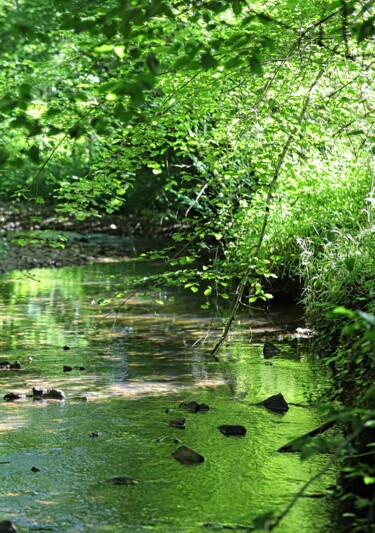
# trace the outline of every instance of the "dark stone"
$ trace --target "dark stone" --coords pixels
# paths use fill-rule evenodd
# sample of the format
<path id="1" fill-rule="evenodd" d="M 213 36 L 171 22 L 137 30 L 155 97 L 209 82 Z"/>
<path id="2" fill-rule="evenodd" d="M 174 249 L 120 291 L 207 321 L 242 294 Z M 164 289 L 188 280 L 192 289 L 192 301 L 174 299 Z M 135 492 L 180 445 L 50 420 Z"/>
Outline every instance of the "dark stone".
<path id="1" fill-rule="evenodd" d="M 45 399 L 49 399 L 64 400 L 66 399 L 66 395 L 65 394 L 62 390 L 56 389 L 51 389 L 46 391 L 48 392 L 42 396 Z"/>
<path id="2" fill-rule="evenodd" d="M 47 390 L 46 388 L 38 387 L 34 387 L 32 390 L 32 392 L 33 398 L 37 399 L 41 399 L 47 392 Z"/>
<path id="3" fill-rule="evenodd" d="M 16 527 L 14 523 L 8 520 L 2 520 L 4 521 L 0 521 L 0 533 L 17 533 L 17 531 Z"/>
<path id="4" fill-rule="evenodd" d="M 156 438 L 157 442 L 162 442 L 165 438 L 165 436 L 160 436 L 162 437 L 158 437 L 157 440 Z"/>
<path id="5" fill-rule="evenodd" d="M 90 433 L 90 437 L 95 438 L 99 437 L 100 436 L 100 432 L 98 431 L 94 431 Z"/>
<path id="6" fill-rule="evenodd" d="M 26 395 L 23 394 L 9 393 L 4 396 L 4 400 L 9 402 L 10 401 L 14 401 L 24 399 L 26 398 Z"/>
<path id="7" fill-rule="evenodd" d="M 198 402 L 194 401 L 190 401 L 188 402 L 183 402 L 178 406 L 181 408 L 185 410 L 193 413 L 197 413 L 199 410 L 199 406 Z"/>
<path id="8" fill-rule="evenodd" d="M 9 361 L 0 361 L 0 367 L 8 367 L 10 365 Z"/>
<path id="9" fill-rule="evenodd" d="M 222 425 L 218 427 L 218 428 L 223 435 L 228 436 L 244 436 L 246 433 L 246 429 L 244 426 L 238 425 Z"/>
<path id="10" fill-rule="evenodd" d="M 80 371 L 84 371 L 85 369 L 85 367 L 80 366 L 76 366 L 73 368 Z"/>
<path id="11" fill-rule="evenodd" d="M 180 429 L 185 429 L 185 418 L 181 418 L 177 419 L 171 420 L 169 422 L 169 425 L 175 428 Z"/>
<path id="12" fill-rule="evenodd" d="M 71 349 L 71 347 L 67 345 L 65 345 L 64 347 L 63 345 L 63 350 L 67 351 Z"/>
<path id="13" fill-rule="evenodd" d="M 32 472 L 35 473 L 40 472 L 40 469 L 36 467 L 33 466 L 31 469 Z"/>
<path id="14" fill-rule="evenodd" d="M 124 476 L 116 476 L 105 481 L 109 483 L 117 485 L 135 485 L 139 483 L 139 481 L 130 477 Z"/>
<path id="15" fill-rule="evenodd" d="M 270 397 L 262 402 L 261 401 L 261 405 L 262 405 L 271 411 L 277 412 L 280 413 L 287 412 L 289 408 L 289 407 L 285 399 L 281 393 L 278 394 Z"/>
<path id="16" fill-rule="evenodd" d="M 201 455 L 193 450 L 183 445 L 178 448 L 177 450 L 172 453 L 172 456 L 178 461 L 183 464 L 191 465 L 192 464 L 198 464 L 204 462 L 205 458 Z"/>
<path id="17" fill-rule="evenodd" d="M 270 358 L 280 353 L 281 351 L 279 348 L 272 343 L 268 341 L 265 341 L 263 348 L 263 355 L 265 359 Z"/>
<path id="18" fill-rule="evenodd" d="M 187 402 L 183 402 L 178 406 L 181 408 L 193 413 L 198 413 L 196 412 L 202 411 L 204 412 L 209 410 L 209 406 L 203 403 L 201 404 L 195 401 L 191 401 Z"/>
<path id="19" fill-rule="evenodd" d="M 17 370 L 21 369 L 21 365 L 19 361 L 15 361 L 14 363 L 9 364 L 9 369 L 12 370 Z"/>
<path id="20" fill-rule="evenodd" d="M 73 370 L 74 369 L 70 366 L 66 365 L 63 366 L 63 371 L 65 372 L 69 372 Z"/>

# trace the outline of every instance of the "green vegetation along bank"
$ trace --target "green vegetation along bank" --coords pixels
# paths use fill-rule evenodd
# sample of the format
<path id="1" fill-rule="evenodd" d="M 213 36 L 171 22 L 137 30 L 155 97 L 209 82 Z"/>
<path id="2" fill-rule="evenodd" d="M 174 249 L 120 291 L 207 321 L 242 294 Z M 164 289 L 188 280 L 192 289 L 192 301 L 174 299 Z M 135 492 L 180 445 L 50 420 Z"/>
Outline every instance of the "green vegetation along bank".
<path id="1" fill-rule="evenodd" d="M 333 375 L 332 389 L 325 392 L 327 417 L 346 425 L 346 441 L 337 444 L 332 459 L 343 463 L 343 501 L 351 499 L 350 511 L 345 511 L 349 531 L 373 530 L 375 479 L 373 445 L 374 394 L 374 137 L 375 9 L 372 2 L 355 0 L 289 0 L 265 2 L 210 0 L 206 2 L 158 0 L 92 2 L 88 0 L 21 0 L 16 3 L 6 0 L 0 15 L 1 38 L 0 107 L 0 201 L 14 205 L 25 201 L 37 206 L 50 205 L 62 216 L 71 212 L 79 222 L 88 217 L 121 212 L 146 219 L 150 227 L 176 226 L 171 247 L 152 256 L 165 261 L 166 269 L 154 282 L 179 285 L 208 299 L 203 305 L 209 307 L 215 294 L 228 311 L 222 342 L 235 316 L 273 297 L 274 280 L 295 280 L 302 289 L 302 300 L 309 322 L 315 331 L 322 364 L 328 363 Z M 28 245 L 24 234 L 17 237 L 20 245 Z M 321 436 L 320 446 L 328 445 Z"/>

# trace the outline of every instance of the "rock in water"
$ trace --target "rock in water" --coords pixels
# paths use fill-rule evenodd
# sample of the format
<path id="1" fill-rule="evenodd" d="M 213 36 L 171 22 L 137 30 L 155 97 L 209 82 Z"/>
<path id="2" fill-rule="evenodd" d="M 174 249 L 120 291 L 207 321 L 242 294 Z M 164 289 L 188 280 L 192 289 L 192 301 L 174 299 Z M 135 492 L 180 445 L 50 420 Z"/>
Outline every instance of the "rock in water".
<path id="1" fill-rule="evenodd" d="M 65 394 L 62 390 L 56 389 L 47 390 L 47 393 L 43 395 L 43 398 L 48 399 L 65 400 L 66 399 L 66 395 Z"/>
<path id="2" fill-rule="evenodd" d="M 32 390 L 32 394 L 34 399 L 40 399 L 47 393 L 47 389 L 46 388 L 38 387 L 34 387 Z"/>
<path id="3" fill-rule="evenodd" d="M 190 401 L 188 402 L 183 402 L 178 406 L 181 408 L 193 413 L 196 413 L 200 411 L 205 412 L 209 410 L 209 406 L 203 403 L 201 404 L 195 401 Z"/>
<path id="4" fill-rule="evenodd" d="M 228 436 L 244 436 L 246 433 L 246 429 L 244 426 L 238 425 L 222 425 L 218 427 L 218 428 L 223 435 Z"/>
<path id="5" fill-rule="evenodd" d="M 278 394 L 270 397 L 262 402 L 261 403 L 263 406 L 272 411 L 280 413 L 287 412 L 289 408 L 289 407 L 285 399 L 281 393 Z"/>
<path id="6" fill-rule="evenodd" d="M 180 429 L 185 429 L 185 418 L 180 418 L 178 419 L 170 420 L 169 425 L 175 428 Z"/>
<path id="7" fill-rule="evenodd" d="M 13 392 L 9 393 L 4 396 L 4 400 L 9 402 L 10 401 L 14 401 L 24 399 L 26 398 L 26 395 L 24 394 L 11 393 Z"/>
<path id="8" fill-rule="evenodd" d="M 139 481 L 133 478 L 125 476 L 116 476 L 105 481 L 109 483 L 117 485 L 135 485 L 139 483 Z"/>
<path id="9" fill-rule="evenodd" d="M 204 462 L 205 458 L 201 455 L 188 447 L 183 445 L 173 452 L 172 455 L 178 462 L 188 465 L 197 464 Z"/>
<path id="10" fill-rule="evenodd" d="M 57 389 L 47 389 L 39 387 L 34 387 L 32 390 L 33 398 L 36 399 L 49 399 L 64 400 L 67 398 L 66 397 L 65 393 L 61 390 Z"/>
<path id="11" fill-rule="evenodd" d="M 4 521 L 0 521 L 0 533 L 17 533 L 17 530 L 15 524 L 8 520 L 2 520 Z"/>
<path id="12" fill-rule="evenodd" d="M 19 361 L 15 361 L 14 363 L 10 363 L 9 365 L 9 369 L 12 370 L 17 370 L 21 369 L 21 365 Z"/>
<path id="13" fill-rule="evenodd" d="M 263 355 L 265 359 L 270 358 L 280 353 L 281 351 L 279 348 L 272 343 L 268 341 L 265 341 L 263 348 Z"/>

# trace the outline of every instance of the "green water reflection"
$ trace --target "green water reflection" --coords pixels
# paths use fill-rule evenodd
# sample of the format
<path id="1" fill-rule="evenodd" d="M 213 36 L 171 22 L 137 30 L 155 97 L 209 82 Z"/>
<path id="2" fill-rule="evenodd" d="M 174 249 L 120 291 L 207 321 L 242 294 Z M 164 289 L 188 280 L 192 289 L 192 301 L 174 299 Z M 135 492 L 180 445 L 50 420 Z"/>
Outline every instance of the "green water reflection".
<path id="1" fill-rule="evenodd" d="M 13 403 L 0 402 L 0 515 L 14 520 L 20 531 L 51 529 L 60 532 L 107 532 L 148 531 L 178 533 L 208 531 L 204 523 L 227 523 L 249 525 L 254 517 L 272 510 L 282 510 L 302 484 L 324 466 L 328 457 L 321 455 L 302 463 L 294 454 L 277 454 L 275 450 L 287 441 L 321 423 L 319 415 L 313 408 L 291 407 L 285 416 L 273 414 L 253 404 L 281 391 L 289 402 L 303 403 L 325 379 L 304 347 L 285 342 L 281 354 L 269 364 L 262 357 L 262 339 L 277 337 L 277 330 L 296 326 L 291 310 L 276 309 L 270 318 L 255 315 L 238 333 L 222 354 L 223 363 L 208 362 L 202 351 L 191 346 L 209 326 L 210 318 L 187 293 L 167 291 L 157 297 L 165 300 L 162 307 L 135 294 L 116 312 L 110 309 L 106 317 L 97 302 L 120 288 L 127 280 L 142 277 L 148 267 L 139 263 L 95 265 L 57 270 L 35 270 L 32 278 L 19 271 L 4 275 L 0 282 L 0 360 L 22 361 L 21 371 L 0 370 L 0 398 L 10 391 L 28 393 L 33 386 L 58 387 L 68 394 L 68 401 L 32 402 L 31 398 Z M 302 498 L 276 531 L 288 533 L 316 533 L 329 531 L 329 504 L 323 499 Z M 203 464 L 189 467 L 177 463 L 170 455 L 177 448 L 175 437 L 207 458 Z M 177 408 L 180 402 L 190 398 L 206 403 L 212 408 L 206 413 L 186 413 Z M 216 429 L 220 424 L 242 424 L 248 429 L 245 438 L 227 438 Z M 310 494 L 322 493 L 335 482 L 335 472 L 330 471 L 309 489 Z M 139 479 L 135 486 L 115 486 L 104 483 L 109 478 L 123 475 Z M 180 430 L 169 426 L 170 419 L 186 417 L 186 430 Z M 63 365 L 85 367 L 84 371 L 63 372 Z M 249 324 L 258 333 L 250 337 Z M 94 431 L 101 432 L 96 439 L 89 435 Z M 87 394 L 88 402 L 77 400 Z"/>

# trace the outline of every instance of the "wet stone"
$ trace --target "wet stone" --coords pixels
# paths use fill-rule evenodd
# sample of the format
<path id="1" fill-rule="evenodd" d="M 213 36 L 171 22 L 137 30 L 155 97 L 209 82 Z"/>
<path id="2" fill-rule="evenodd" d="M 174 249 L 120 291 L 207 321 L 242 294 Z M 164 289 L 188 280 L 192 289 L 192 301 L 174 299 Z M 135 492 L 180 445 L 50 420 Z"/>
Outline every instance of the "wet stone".
<path id="1" fill-rule="evenodd" d="M 63 366 L 63 371 L 65 372 L 69 372 L 73 370 L 73 367 L 66 365 Z"/>
<path id="2" fill-rule="evenodd" d="M 47 390 L 47 393 L 43 395 L 43 398 L 48 399 L 65 400 L 66 399 L 66 395 L 65 394 L 62 390 L 56 389 Z"/>
<path id="3" fill-rule="evenodd" d="M 205 458 L 201 455 L 188 447 L 183 445 L 179 447 L 176 451 L 172 453 L 174 459 L 183 464 L 191 465 L 194 464 L 198 464 L 204 462 Z"/>
<path id="4" fill-rule="evenodd" d="M 22 400 L 26 398 L 26 395 L 24 394 L 11 393 L 13 392 L 9 393 L 4 396 L 4 400 L 9 402 L 11 401 Z"/>
<path id="5" fill-rule="evenodd" d="M 9 369 L 12 370 L 17 370 L 21 369 L 21 365 L 19 361 L 15 361 L 14 363 L 10 363 L 8 366 Z"/>
<path id="6" fill-rule="evenodd" d="M 280 353 L 281 351 L 279 348 L 272 343 L 268 341 L 265 341 L 263 348 L 263 355 L 265 359 L 270 358 Z"/>
<path id="7" fill-rule="evenodd" d="M 169 425 L 177 429 L 185 429 L 185 418 L 179 418 L 177 419 L 171 420 L 169 421 Z"/>
<path id="8" fill-rule="evenodd" d="M 40 469 L 36 467 L 33 466 L 31 469 L 32 472 L 35 473 L 40 472 Z"/>
<path id="9" fill-rule="evenodd" d="M 209 410 L 209 406 L 203 403 L 201 404 L 195 401 L 190 401 L 186 402 L 182 402 L 179 406 L 181 408 L 187 411 L 194 413 L 196 413 L 200 411 L 205 412 Z"/>
<path id="10" fill-rule="evenodd" d="M 17 529 L 14 523 L 9 520 L 2 520 L 4 521 L 0 521 L 0 533 L 17 533 Z"/>
<path id="11" fill-rule="evenodd" d="M 41 398 L 47 393 L 47 389 L 46 388 L 38 387 L 34 387 L 32 390 L 32 394 L 34 398 Z"/>
<path id="12" fill-rule="evenodd" d="M 117 485 L 135 485 L 139 483 L 139 481 L 133 478 L 125 476 L 116 476 L 105 481 L 109 483 Z"/>
<path id="13" fill-rule="evenodd" d="M 278 394 L 270 397 L 262 402 L 261 401 L 261 405 L 262 405 L 271 411 L 277 412 L 279 413 L 283 413 L 288 411 L 289 407 L 285 399 L 281 393 Z"/>
<path id="14" fill-rule="evenodd" d="M 222 425 L 218 427 L 219 431 L 226 436 L 244 436 L 246 433 L 246 429 L 244 426 L 240 425 Z"/>

